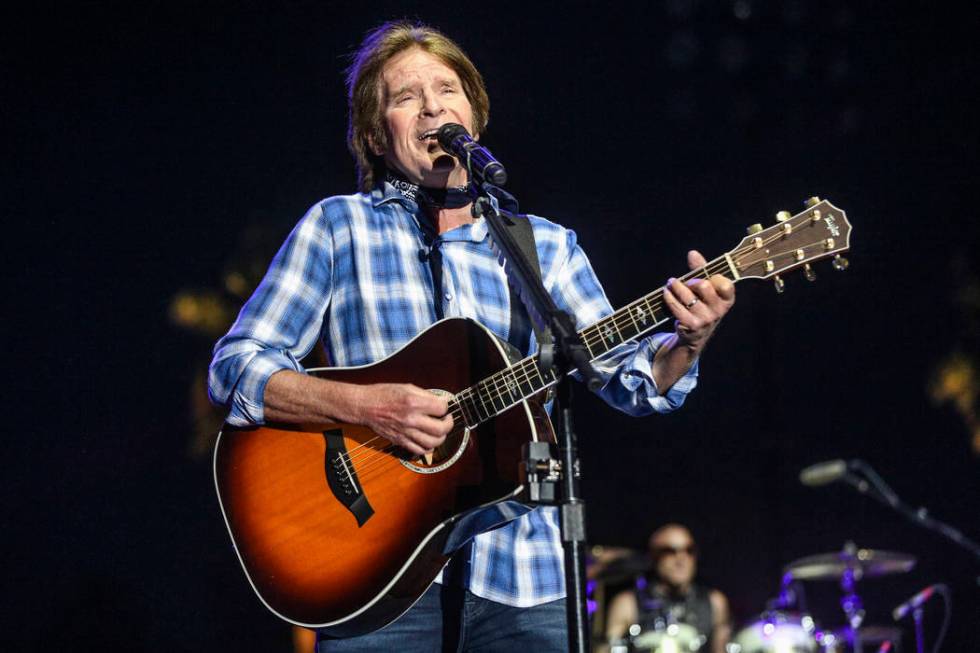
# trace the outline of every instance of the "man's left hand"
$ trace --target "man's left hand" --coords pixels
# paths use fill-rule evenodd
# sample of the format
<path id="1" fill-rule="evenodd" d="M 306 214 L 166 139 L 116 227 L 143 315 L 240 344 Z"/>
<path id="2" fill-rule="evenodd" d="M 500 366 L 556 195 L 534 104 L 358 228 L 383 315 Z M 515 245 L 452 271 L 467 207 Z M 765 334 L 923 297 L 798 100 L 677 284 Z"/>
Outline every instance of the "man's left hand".
<path id="1" fill-rule="evenodd" d="M 722 318 L 735 303 L 735 290 L 732 281 L 721 275 L 714 275 L 707 279 L 692 279 L 685 283 L 673 278 L 669 280 L 664 292 L 664 299 L 669 309 L 676 319 L 675 326 L 678 345 L 682 345 L 695 354 L 699 354 Z M 689 266 L 692 270 L 703 268 L 708 262 L 698 251 L 692 250 L 687 256 Z"/>

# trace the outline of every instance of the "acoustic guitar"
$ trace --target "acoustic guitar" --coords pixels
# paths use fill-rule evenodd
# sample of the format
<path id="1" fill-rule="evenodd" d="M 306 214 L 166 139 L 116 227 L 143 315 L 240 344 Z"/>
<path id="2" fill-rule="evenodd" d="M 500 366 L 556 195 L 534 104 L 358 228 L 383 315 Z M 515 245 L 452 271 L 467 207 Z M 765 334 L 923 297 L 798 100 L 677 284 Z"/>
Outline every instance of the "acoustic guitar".
<path id="1" fill-rule="evenodd" d="M 309 373 L 321 378 L 357 384 L 408 383 L 445 394 L 456 426 L 441 447 L 426 457 L 413 457 L 362 425 L 339 423 L 292 425 L 274 424 L 245 428 L 224 425 L 214 452 L 214 477 L 221 509 L 246 577 L 262 602 L 274 613 L 289 622 L 342 637 L 378 630 L 405 612 L 428 588 L 455 550 L 470 537 L 526 513 L 529 508 L 518 502 L 522 489 L 519 473 L 523 444 L 533 440 L 554 441 L 554 433 L 544 406 L 545 391 L 558 380 L 554 373 L 541 372 L 534 356 L 522 358 L 478 322 L 452 317 L 432 325 L 398 351 L 376 363 L 360 367 L 311 369 Z M 796 215 L 780 212 L 777 223 L 765 230 L 755 224 L 737 247 L 682 278 L 686 280 L 721 274 L 736 282 L 746 279 L 774 279 L 778 290 L 782 289 L 781 273 L 801 267 L 812 278 L 811 262 L 831 257 L 840 270 L 847 264 L 839 254 L 849 249 L 851 228 L 843 211 L 826 201 L 812 198 L 804 211 Z M 593 359 L 671 319 L 659 288 L 578 333 Z"/>

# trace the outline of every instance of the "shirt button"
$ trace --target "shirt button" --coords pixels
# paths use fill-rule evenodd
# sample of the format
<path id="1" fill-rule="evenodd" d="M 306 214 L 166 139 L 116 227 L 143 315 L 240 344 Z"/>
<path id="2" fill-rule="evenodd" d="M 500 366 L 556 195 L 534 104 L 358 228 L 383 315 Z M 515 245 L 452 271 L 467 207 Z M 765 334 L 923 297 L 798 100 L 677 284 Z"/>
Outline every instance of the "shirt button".
<path id="1" fill-rule="evenodd" d="M 444 295 L 444 296 L 447 301 L 451 301 L 453 298 L 453 297 L 452 293 L 448 292 L 447 291 Z"/>

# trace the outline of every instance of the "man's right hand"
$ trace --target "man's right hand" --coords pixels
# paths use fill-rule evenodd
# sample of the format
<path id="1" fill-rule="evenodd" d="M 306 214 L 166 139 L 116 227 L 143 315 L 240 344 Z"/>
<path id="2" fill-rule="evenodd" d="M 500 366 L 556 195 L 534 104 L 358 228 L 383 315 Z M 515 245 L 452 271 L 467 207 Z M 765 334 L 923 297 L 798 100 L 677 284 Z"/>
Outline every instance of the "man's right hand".
<path id="1" fill-rule="evenodd" d="M 414 455 L 426 454 L 442 444 L 453 425 L 453 418 L 448 413 L 447 399 L 411 384 L 381 384 L 359 385 L 323 379 L 290 370 L 280 370 L 269 378 L 264 395 L 264 412 L 266 420 L 301 424 L 332 421 L 347 422 L 366 426 L 381 436 Z"/>
<path id="2" fill-rule="evenodd" d="M 453 417 L 448 414 L 448 403 L 445 398 L 411 384 L 374 384 L 357 387 L 355 391 L 355 421 L 370 428 L 376 433 L 416 456 L 430 452 L 442 444 L 453 425 Z"/>

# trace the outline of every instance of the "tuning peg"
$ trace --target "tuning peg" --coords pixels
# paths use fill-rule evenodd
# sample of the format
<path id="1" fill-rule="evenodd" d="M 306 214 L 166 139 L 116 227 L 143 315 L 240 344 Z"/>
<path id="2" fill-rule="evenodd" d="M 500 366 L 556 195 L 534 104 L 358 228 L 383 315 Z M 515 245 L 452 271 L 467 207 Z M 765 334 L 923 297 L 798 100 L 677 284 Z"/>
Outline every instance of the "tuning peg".
<path id="1" fill-rule="evenodd" d="M 782 278 L 778 274 L 774 278 L 774 284 L 776 292 L 780 294 L 784 293 L 785 287 L 785 283 Z"/>
<path id="2" fill-rule="evenodd" d="M 760 232 L 763 228 L 761 224 L 757 223 L 749 226 L 746 231 L 748 235 L 753 235 Z"/>
<path id="3" fill-rule="evenodd" d="M 842 271 L 847 269 L 849 265 L 849 261 L 845 258 L 838 254 L 834 258 L 832 262 L 833 267 L 838 271 Z"/>
<path id="4" fill-rule="evenodd" d="M 818 204 L 822 201 L 818 196 L 814 196 L 805 200 L 805 204 L 806 208 L 812 208 Z"/>
<path id="5" fill-rule="evenodd" d="M 776 220 L 779 222 L 784 222 L 790 218 L 791 216 L 790 212 L 785 210 L 779 211 L 776 215 Z"/>
<path id="6" fill-rule="evenodd" d="M 812 282 L 816 280 L 816 275 L 809 263 L 804 265 L 804 271 L 805 277 L 808 281 Z"/>

